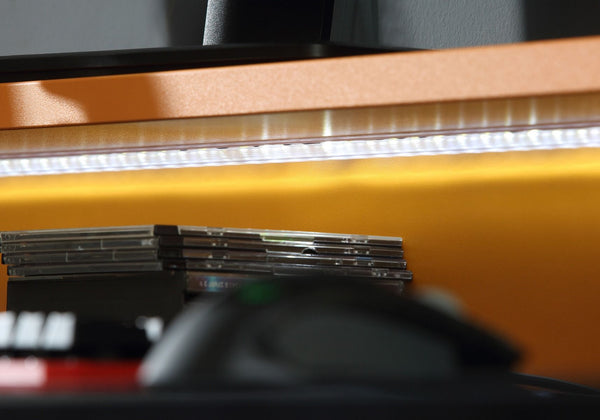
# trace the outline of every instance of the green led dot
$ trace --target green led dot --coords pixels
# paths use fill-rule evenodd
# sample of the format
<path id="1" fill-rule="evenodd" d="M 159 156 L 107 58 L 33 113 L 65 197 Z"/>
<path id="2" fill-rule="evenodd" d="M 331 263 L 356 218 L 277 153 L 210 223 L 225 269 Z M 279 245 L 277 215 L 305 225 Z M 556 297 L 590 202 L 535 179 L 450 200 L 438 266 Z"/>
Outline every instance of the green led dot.
<path id="1" fill-rule="evenodd" d="M 260 305 L 270 303 L 280 298 L 281 292 L 279 285 L 274 283 L 268 283 L 254 283 L 242 286 L 238 289 L 239 293 L 239 300 L 244 303 L 254 305 Z"/>

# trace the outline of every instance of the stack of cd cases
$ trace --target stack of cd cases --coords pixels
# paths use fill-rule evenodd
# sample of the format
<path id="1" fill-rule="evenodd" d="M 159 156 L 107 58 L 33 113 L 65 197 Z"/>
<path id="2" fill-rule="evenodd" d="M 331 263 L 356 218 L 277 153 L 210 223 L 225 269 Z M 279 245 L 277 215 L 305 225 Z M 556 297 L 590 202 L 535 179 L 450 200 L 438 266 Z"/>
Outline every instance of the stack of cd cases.
<path id="1" fill-rule="evenodd" d="M 270 276 L 309 275 L 325 275 L 371 279 L 377 284 L 401 291 L 405 283 L 411 281 L 412 273 L 406 269 L 401 238 L 392 237 L 308 232 L 162 225 L 18 231 L 0 233 L 0 251 L 9 276 L 8 310 L 74 310 L 59 304 L 60 298 L 54 295 L 54 308 L 30 308 L 35 300 L 29 292 L 21 298 L 17 290 L 40 288 L 42 283 L 51 284 L 50 292 L 66 286 L 85 288 L 97 285 L 95 293 L 99 293 L 110 283 L 112 289 L 133 288 L 133 294 L 143 301 L 147 295 L 151 279 L 177 285 L 180 295 L 221 292 L 253 279 Z M 47 296 L 40 296 L 40 301 L 47 301 Z"/>

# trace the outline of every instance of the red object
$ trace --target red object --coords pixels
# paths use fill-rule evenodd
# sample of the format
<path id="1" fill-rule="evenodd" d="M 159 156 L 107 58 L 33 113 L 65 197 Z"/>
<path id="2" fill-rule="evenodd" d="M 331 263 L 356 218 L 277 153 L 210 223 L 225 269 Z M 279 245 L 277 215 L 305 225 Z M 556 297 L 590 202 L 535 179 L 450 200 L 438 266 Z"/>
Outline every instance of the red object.
<path id="1" fill-rule="evenodd" d="M 77 359 L 69 360 L 49 360 L 33 358 L 17 359 L 10 359 L 0 359 L 0 391 L 7 390 L 26 390 L 65 391 L 72 390 L 81 391 L 120 390 L 120 391 L 137 389 L 137 372 L 140 361 L 116 361 L 82 360 Z"/>

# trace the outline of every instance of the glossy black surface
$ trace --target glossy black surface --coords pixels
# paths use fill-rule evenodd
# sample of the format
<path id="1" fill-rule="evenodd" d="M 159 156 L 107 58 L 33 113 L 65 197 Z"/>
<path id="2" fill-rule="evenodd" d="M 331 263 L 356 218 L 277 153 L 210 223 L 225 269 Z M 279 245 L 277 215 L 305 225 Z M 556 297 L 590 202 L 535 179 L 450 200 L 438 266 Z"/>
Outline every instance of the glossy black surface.
<path id="1" fill-rule="evenodd" d="M 165 335 L 144 360 L 140 376 L 143 385 L 168 389 L 205 389 L 216 384 L 233 385 L 269 385 L 317 383 L 332 380 L 350 381 L 376 380 L 427 381 L 454 380 L 468 373 L 483 372 L 494 374 L 507 371 L 519 355 L 509 343 L 470 324 L 412 299 L 384 291 L 365 280 L 316 276 L 261 280 L 243 285 L 225 297 L 191 304 L 171 325 Z"/>
<path id="2" fill-rule="evenodd" d="M 402 51 L 402 49 L 357 47 L 322 43 L 311 43 L 309 44 L 268 44 L 246 45 L 223 45 L 111 51 L 56 54 L 46 54 L 26 56 L 12 56 L 0 58 L 0 82 L 11 82 L 111 75 L 225 66 L 333 57 Z"/>

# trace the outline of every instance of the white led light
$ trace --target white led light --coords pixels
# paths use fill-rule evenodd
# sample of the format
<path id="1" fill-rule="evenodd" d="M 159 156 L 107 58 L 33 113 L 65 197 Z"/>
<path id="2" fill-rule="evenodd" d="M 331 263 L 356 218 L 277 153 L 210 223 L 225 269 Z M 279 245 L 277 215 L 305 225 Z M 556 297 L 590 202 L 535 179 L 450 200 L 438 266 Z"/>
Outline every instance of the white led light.
<path id="1" fill-rule="evenodd" d="M 41 313 L 35 312 L 20 312 L 15 322 L 13 341 L 13 347 L 16 349 L 35 349 L 44 323 L 44 315 Z"/>
<path id="2" fill-rule="evenodd" d="M 51 312 L 47 317 L 46 321 L 40 335 L 38 345 L 45 350 L 67 350 L 72 347 L 74 341 L 76 321 L 76 316 L 72 313 L 65 313 Z"/>
<path id="3" fill-rule="evenodd" d="M 559 129 L 536 129 L 520 131 L 508 131 L 477 133 L 464 133 L 453 135 L 414 136 L 402 138 L 393 137 L 378 139 L 332 140 L 309 143 L 293 142 L 252 146 L 244 145 L 224 147 L 199 147 L 182 150 L 135 151 L 61 156 L 0 159 L 0 177 L 55 174 L 133 170 L 191 167 L 276 163 L 321 160 L 339 160 L 445 154 L 462 154 L 538 150 L 548 150 L 562 148 L 600 147 L 600 127 Z"/>
<path id="4" fill-rule="evenodd" d="M 0 349 L 5 350 L 10 347 L 12 342 L 13 328 L 16 317 L 13 312 L 0 312 Z"/>

